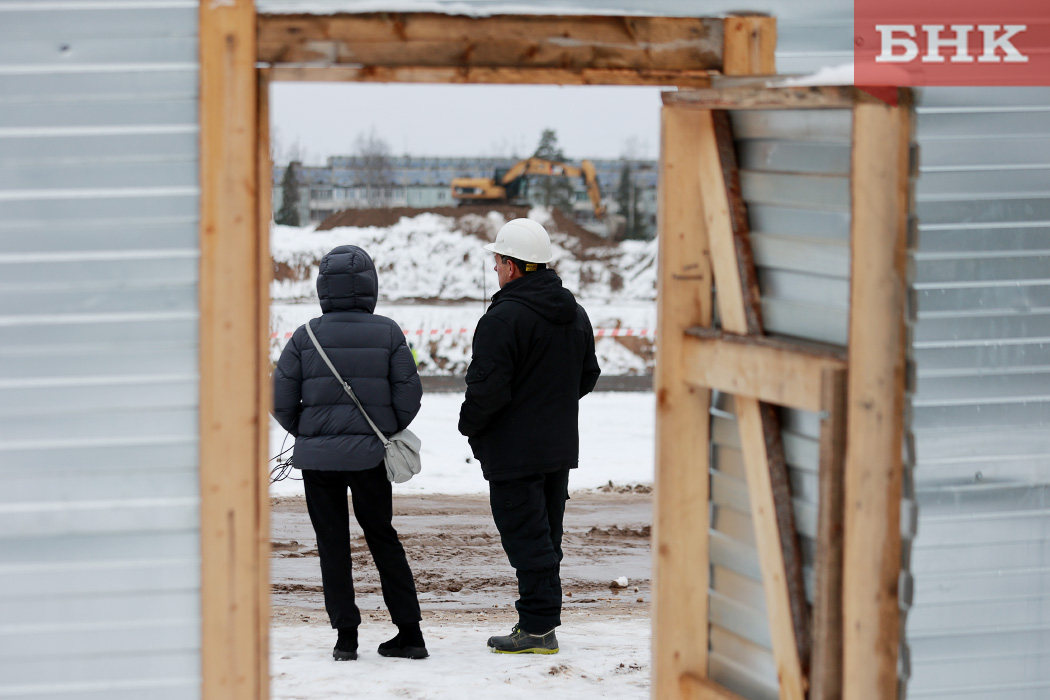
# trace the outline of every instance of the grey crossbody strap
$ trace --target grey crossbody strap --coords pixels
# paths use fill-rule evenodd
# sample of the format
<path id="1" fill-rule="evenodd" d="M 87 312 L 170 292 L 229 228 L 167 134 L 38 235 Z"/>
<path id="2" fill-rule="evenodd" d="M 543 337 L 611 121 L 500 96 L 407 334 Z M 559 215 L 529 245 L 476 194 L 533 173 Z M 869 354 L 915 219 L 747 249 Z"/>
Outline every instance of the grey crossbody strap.
<path id="1" fill-rule="evenodd" d="M 389 442 L 385 435 L 380 431 L 363 407 L 361 403 L 352 390 L 348 382 L 344 380 L 331 361 L 321 346 L 314 333 L 309 322 L 305 324 L 306 330 L 312 342 L 324 361 L 343 387 L 346 392 L 361 411 L 368 423 L 383 443 L 385 447 Z"/>

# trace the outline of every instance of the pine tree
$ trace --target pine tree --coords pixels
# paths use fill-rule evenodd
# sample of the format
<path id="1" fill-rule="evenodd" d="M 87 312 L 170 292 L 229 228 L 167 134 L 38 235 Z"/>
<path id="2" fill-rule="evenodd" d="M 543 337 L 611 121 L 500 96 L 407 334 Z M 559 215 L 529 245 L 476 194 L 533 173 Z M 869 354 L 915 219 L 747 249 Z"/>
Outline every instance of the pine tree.
<path id="1" fill-rule="evenodd" d="M 573 211 L 573 202 L 576 195 L 572 184 L 566 176 L 536 176 L 530 179 L 530 192 L 535 192 L 535 198 L 540 205 L 557 208 L 571 215 Z M 556 132 L 552 129 L 545 129 L 542 133 L 540 141 L 533 157 L 559 162 L 565 162 L 565 156 L 558 145 Z"/>
<path id="2" fill-rule="evenodd" d="M 275 218 L 275 223 L 290 226 L 301 226 L 299 211 L 300 203 L 298 180 L 298 169 L 300 165 L 297 161 L 291 161 L 285 169 L 281 182 L 282 204 Z"/>
<path id="3" fill-rule="evenodd" d="M 640 215 L 640 191 L 633 179 L 633 171 L 629 160 L 624 159 L 620 174 L 620 179 L 615 199 L 618 206 L 619 214 L 624 217 L 625 223 L 622 238 L 627 239 L 645 239 L 645 228 Z"/>

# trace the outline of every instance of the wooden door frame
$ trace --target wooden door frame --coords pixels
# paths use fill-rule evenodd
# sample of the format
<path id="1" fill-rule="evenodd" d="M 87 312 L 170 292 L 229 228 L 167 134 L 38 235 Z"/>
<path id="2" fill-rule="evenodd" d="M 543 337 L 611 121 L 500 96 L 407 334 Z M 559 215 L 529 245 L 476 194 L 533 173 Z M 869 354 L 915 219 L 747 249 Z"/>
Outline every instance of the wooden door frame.
<path id="1" fill-rule="evenodd" d="M 468 17 L 423 13 L 380 13 L 349 15 L 257 15 L 253 0 L 202 0 L 199 11 L 200 69 L 200 414 L 201 658 L 203 700 L 265 700 L 269 694 L 269 507 L 267 461 L 270 396 L 268 341 L 269 318 L 271 164 L 269 160 L 268 89 L 270 80 L 320 80 L 392 82 L 590 85 L 649 85 L 706 86 L 710 75 L 774 74 L 775 20 L 764 16 L 734 16 L 722 18 L 584 17 L 519 15 Z"/>
<path id="2" fill-rule="evenodd" d="M 658 480 L 674 485 L 664 504 L 657 488 L 656 519 L 669 519 L 669 535 L 654 534 L 654 546 L 678 585 L 706 589 L 709 562 L 706 547 L 683 536 L 706 526 L 709 515 L 707 483 L 709 441 L 682 435 L 689 426 L 707 425 L 711 389 L 734 394 L 781 699 L 883 700 L 897 696 L 900 635 L 898 585 L 901 568 L 900 506 L 902 493 L 906 330 L 906 259 L 915 172 L 911 92 L 880 88 L 880 98 L 855 87 L 771 88 L 740 86 L 665 93 L 664 128 L 674 132 L 662 158 L 659 335 L 656 381 Z M 756 316 L 760 311 L 744 272 L 755 272 L 747 241 L 738 239 L 739 183 L 722 182 L 727 157 L 713 125 L 719 112 L 760 109 L 835 109 L 851 111 L 850 222 L 851 265 L 848 346 L 844 355 L 762 337 L 760 316 L 755 323 L 746 315 L 748 295 Z M 784 592 L 790 587 L 777 541 L 786 537 L 769 523 L 774 513 L 793 510 L 789 495 L 771 493 L 765 469 L 774 472 L 779 429 L 758 429 L 758 401 L 821 413 L 820 494 L 814 615 L 814 671 L 807 675 L 803 643 L 791 629 L 793 611 Z M 730 699 L 739 697 L 707 680 L 707 627 L 688 630 L 654 660 L 654 667 L 685 649 L 695 665 L 668 679 L 663 697 Z M 711 332 L 712 280 L 716 284 L 723 332 Z M 689 619 L 706 619 L 697 601 L 687 611 Z M 691 508 L 677 502 L 686 492 Z"/>

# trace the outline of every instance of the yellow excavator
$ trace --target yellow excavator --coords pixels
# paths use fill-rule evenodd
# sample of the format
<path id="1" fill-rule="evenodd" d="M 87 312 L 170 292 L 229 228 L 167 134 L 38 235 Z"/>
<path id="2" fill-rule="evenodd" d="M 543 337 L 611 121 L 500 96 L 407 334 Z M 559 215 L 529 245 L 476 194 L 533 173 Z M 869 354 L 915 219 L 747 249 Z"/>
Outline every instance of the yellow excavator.
<path id="1" fill-rule="evenodd" d="M 477 203 L 513 202 L 519 195 L 524 178 L 531 175 L 582 177 L 584 181 L 596 218 L 602 219 L 605 213 L 595 167 L 591 161 L 583 159 L 579 167 L 566 163 L 531 157 L 518 162 L 504 172 L 497 171 L 495 178 L 471 178 L 463 177 L 453 179 L 451 185 L 451 196 L 458 204 Z"/>

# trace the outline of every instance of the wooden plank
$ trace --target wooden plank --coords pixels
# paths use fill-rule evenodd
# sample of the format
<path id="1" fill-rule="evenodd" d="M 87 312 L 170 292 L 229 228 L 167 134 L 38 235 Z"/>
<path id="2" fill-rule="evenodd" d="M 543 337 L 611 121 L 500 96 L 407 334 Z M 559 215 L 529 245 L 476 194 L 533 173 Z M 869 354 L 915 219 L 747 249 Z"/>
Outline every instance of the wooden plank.
<path id="1" fill-rule="evenodd" d="M 763 75 L 775 75 L 776 23 L 774 17 L 754 15 L 751 16 L 733 16 L 725 18 L 724 37 L 724 53 L 722 73 L 727 76 Z"/>
<path id="2" fill-rule="evenodd" d="M 270 348 L 268 339 L 270 322 L 270 284 L 273 273 L 273 262 L 270 252 L 270 234 L 272 219 L 272 201 L 270 184 L 273 180 L 272 174 L 270 116 L 270 75 L 265 69 L 257 72 L 257 181 L 259 194 L 256 198 L 258 208 L 256 253 L 257 259 L 256 319 L 258 327 L 264 334 L 256 343 L 257 358 L 258 414 L 263 422 L 257 432 L 257 448 L 261 463 L 269 453 L 269 443 L 268 416 L 272 406 L 272 384 L 270 378 Z M 257 656 L 261 659 L 260 700 L 266 700 L 269 695 L 268 661 L 270 652 L 269 635 L 271 577 L 270 572 L 270 556 L 271 550 L 269 480 L 267 470 L 257 468 L 254 473 L 255 482 L 251 485 L 256 495 L 256 523 L 255 530 L 258 565 L 256 583 L 263 596 L 256 602 L 261 623 L 258 633 Z"/>
<path id="3" fill-rule="evenodd" d="M 821 389 L 824 372 L 829 369 L 845 369 L 843 360 L 806 352 L 720 338 L 704 338 L 689 334 L 685 340 L 684 353 L 687 373 L 686 380 L 693 384 L 778 405 L 810 411 L 819 411 L 823 409 Z M 747 340 L 749 336 L 736 336 Z"/>
<path id="4" fill-rule="evenodd" d="M 788 700 L 804 700 L 807 687 L 806 673 L 809 656 L 809 620 L 802 574 L 802 556 L 795 525 L 789 479 L 781 442 L 779 421 L 773 407 L 747 395 L 736 395 L 735 400 L 751 508 L 781 698 Z M 732 136 L 727 119 L 717 127 L 712 112 L 703 112 L 700 140 L 702 161 L 701 194 L 709 238 L 722 328 L 737 334 L 762 334 L 759 293 L 749 245 L 746 213 L 740 193 L 735 157 L 723 163 L 721 158 L 733 152 Z M 819 397 L 819 376 L 786 391 L 787 395 Z M 772 372 L 753 388 L 784 387 Z"/>
<path id="5" fill-rule="evenodd" d="M 810 700 L 842 700 L 842 612 L 844 473 L 846 434 L 846 370 L 828 368 L 822 373 L 822 418 L 820 435 L 819 484 L 819 501 L 813 613 L 813 655 Z"/>
<path id="6" fill-rule="evenodd" d="M 686 333 L 697 338 L 719 340 L 729 343 L 766 348 L 773 350 L 792 353 L 797 352 L 817 358 L 827 360 L 832 367 L 844 367 L 847 360 L 847 350 L 837 345 L 804 339 L 790 338 L 784 336 L 746 335 L 725 332 L 719 329 L 696 326 L 687 329 Z"/>
<path id="7" fill-rule="evenodd" d="M 773 407 L 750 397 L 735 396 L 734 400 L 746 474 L 751 512 L 773 647 L 773 654 L 780 686 L 780 697 L 784 700 L 805 700 L 807 684 L 803 663 L 803 650 L 808 651 L 808 629 L 799 632 L 799 624 L 808 624 L 801 577 L 802 559 L 794 526 L 790 486 L 780 438 L 780 427 Z"/>
<path id="8" fill-rule="evenodd" d="M 722 183 L 728 204 L 728 214 L 732 229 L 732 238 L 739 290 L 746 326 L 750 334 L 761 334 L 763 327 L 761 312 L 761 297 L 753 254 L 751 249 L 749 220 L 743 198 L 733 136 L 728 112 L 723 110 L 711 112 L 719 161 L 722 167 Z"/>
<path id="9" fill-rule="evenodd" d="M 723 58 L 723 20 L 699 18 L 589 16 L 505 15 L 470 17 L 432 13 L 373 13 L 332 15 L 260 15 L 258 19 L 259 61 L 275 64 L 294 63 L 355 64 L 364 66 L 521 67 L 692 70 L 720 70 Z"/>
<path id="10" fill-rule="evenodd" d="M 685 383 L 684 330 L 695 325 L 709 326 L 712 319 L 711 274 L 699 197 L 699 114 L 685 110 L 666 108 L 662 109 L 661 186 L 659 194 L 658 325 L 660 336 L 654 382 L 656 397 L 656 439 L 653 544 L 653 699 L 666 700 L 680 696 L 679 679 L 684 672 L 707 677 L 708 657 L 709 519 L 709 471 L 710 391 Z"/>
<path id="11" fill-rule="evenodd" d="M 897 695 L 897 660 L 900 639 L 898 585 L 901 563 L 900 513 L 905 362 L 906 233 L 911 201 L 908 162 L 911 128 L 910 109 L 877 103 L 857 104 L 853 116 L 851 249 L 852 253 L 847 438 L 845 477 L 844 629 L 844 697 L 848 700 L 875 700 Z"/>
<path id="12" fill-rule="evenodd" d="M 852 86 L 821 86 L 787 87 L 745 86 L 690 90 L 664 93 L 662 98 L 665 105 L 676 105 L 698 109 L 850 109 L 854 104 L 878 102 L 873 97 Z"/>
<path id="13" fill-rule="evenodd" d="M 701 196 L 704 202 L 705 222 L 708 227 L 713 267 L 716 271 L 720 316 L 723 328 L 735 333 L 762 334 L 759 289 L 749 239 L 749 228 L 746 210 L 743 204 L 733 142 L 727 112 L 704 111 L 701 141 Z"/>
<path id="14" fill-rule="evenodd" d="M 680 697 L 684 700 L 745 700 L 743 697 L 706 678 L 689 673 L 684 673 L 680 679 Z"/>
<path id="15" fill-rule="evenodd" d="M 269 198 L 269 181 L 259 188 L 258 129 L 254 7 L 250 0 L 200 4 L 200 249 L 200 372 L 201 666 L 203 700 L 262 700 L 269 696 L 268 657 L 261 653 L 268 630 L 268 560 L 262 545 L 266 481 L 263 470 L 266 421 L 260 389 L 262 348 L 266 332 L 259 307 L 262 281 L 257 197 L 262 190 Z"/>
<path id="16" fill-rule="evenodd" d="M 277 64 L 272 70 L 272 79 L 283 81 L 413 83 L 492 84 L 596 85 L 637 85 L 676 86 L 698 88 L 710 86 L 710 73 L 702 70 L 667 70 L 599 68 L 571 69 L 567 68 L 469 67 L 425 67 L 408 66 L 392 67 L 370 66 L 308 66 Z"/>

